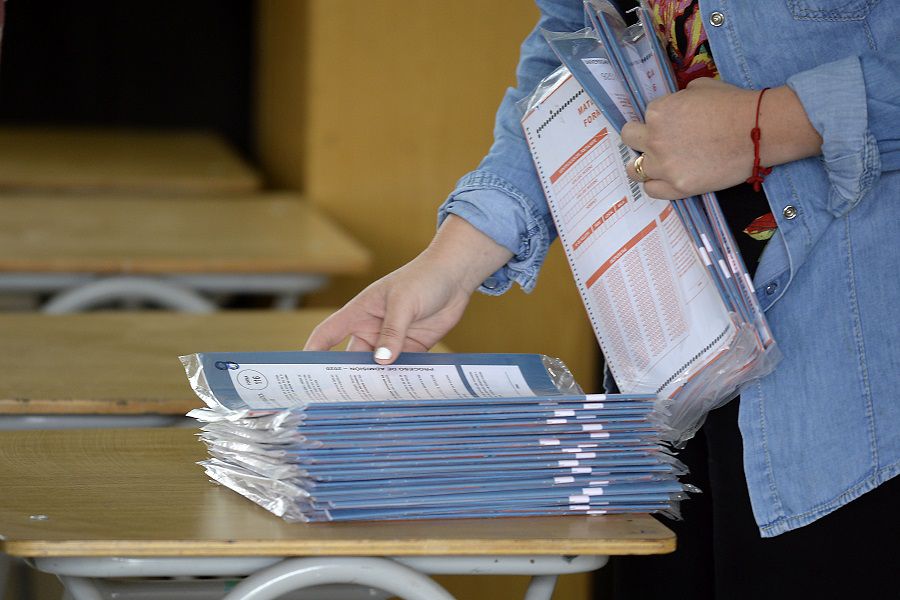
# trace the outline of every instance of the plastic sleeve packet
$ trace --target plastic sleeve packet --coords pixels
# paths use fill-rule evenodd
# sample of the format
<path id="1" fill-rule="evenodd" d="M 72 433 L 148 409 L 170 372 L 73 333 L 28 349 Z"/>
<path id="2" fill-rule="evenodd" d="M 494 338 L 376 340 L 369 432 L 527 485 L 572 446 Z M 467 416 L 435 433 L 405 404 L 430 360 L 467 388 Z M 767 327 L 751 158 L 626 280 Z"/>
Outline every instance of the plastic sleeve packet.
<path id="1" fill-rule="evenodd" d="M 663 438 L 679 446 L 696 433 L 708 412 L 732 399 L 747 382 L 770 373 L 781 357 L 753 290 L 752 283 L 713 193 L 671 202 L 649 199 L 640 184 L 628 180 L 624 168 L 637 156 L 617 136 L 624 122 L 639 120 L 648 102 L 670 91 L 672 79 L 667 60 L 647 22 L 645 7 L 638 14 L 644 19 L 629 28 L 615 9 L 605 0 L 585 0 L 585 9 L 595 27 L 576 32 L 544 32 L 544 36 L 564 65 L 541 82 L 532 95 L 521 102 L 523 127 L 559 234 L 601 349 L 621 392 L 658 394 L 670 429 Z"/>
<path id="2" fill-rule="evenodd" d="M 190 413 L 202 423 L 200 439 L 207 447 L 209 458 L 201 463 L 209 477 L 288 521 L 326 521 L 529 516 L 672 512 L 686 488 L 676 480 L 686 468 L 660 445 L 661 425 L 655 396 L 644 394 L 584 394 L 563 362 L 543 355 L 479 354 L 407 354 L 390 367 L 372 363 L 370 353 L 215 353 L 182 357 L 188 377 L 209 407 Z"/>
<path id="3" fill-rule="evenodd" d="M 208 408 L 195 410 L 190 415 L 203 422 L 236 421 L 250 417 L 259 419 L 260 413 L 309 410 L 333 404 L 392 402 L 428 403 L 432 399 L 445 402 L 455 398 L 463 403 L 502 397 L 584 395 L 582 390 L 565 364 L 559 359 L 537 354 L 469 354 L 403 353 L 393 365 L 377 365 L 369 352 L 237 352 L 233 353 L 198 353 L 180 357 L 191 387 Z M 292 425 L 297 417 L 283 415 L 270 417 L 274 422 L 261 425 L 267 429 Z"/>

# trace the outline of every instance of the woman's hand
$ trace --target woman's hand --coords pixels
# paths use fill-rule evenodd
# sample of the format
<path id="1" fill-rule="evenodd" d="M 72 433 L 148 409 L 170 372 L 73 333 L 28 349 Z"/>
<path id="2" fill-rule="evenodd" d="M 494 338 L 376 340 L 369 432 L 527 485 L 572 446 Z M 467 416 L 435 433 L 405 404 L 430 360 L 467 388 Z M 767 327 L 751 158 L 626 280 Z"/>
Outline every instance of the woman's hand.
<path id="1" fill-rule="evenodd" d="M 644 123 L 627 123 L 621 132 L 624 144 L 645 155 L 641 167 L 646 178 L 644 187 L 647 194 L 658 199 L 678 199 L 730 187 L 745 181 L 753 172 L 754 150 L 750 133 L 755 124 L 759 90 L 748 90 L 709 78 L 701 78 L 693 81 L 682 91 L 656 99 L 647 106 Z M 766 91 L 760 108 L 761 150 L 761 166 L 772 166 L 820 154 L 822 140 L 809 121 L 797 96 L 786 85 Z M 627 169 L 629 177 L 639 182 L 633 163 Z"/>
<path id="2" fill-rule="evenodd" d="M 390 364 L 404 351 L 426 351 L 439 341 L 460 319 L 473 292 L 482 281 L 508 261 L 512 254 L 460 218 L 451 214 L 443 224 L 429 247 L 409 263 L 372 284 L 315 328 L 306 343 L 305 350 L 327 350 L 350 335 L 347 351 L 375 351 L 375 360 L 381 364 Z"/>

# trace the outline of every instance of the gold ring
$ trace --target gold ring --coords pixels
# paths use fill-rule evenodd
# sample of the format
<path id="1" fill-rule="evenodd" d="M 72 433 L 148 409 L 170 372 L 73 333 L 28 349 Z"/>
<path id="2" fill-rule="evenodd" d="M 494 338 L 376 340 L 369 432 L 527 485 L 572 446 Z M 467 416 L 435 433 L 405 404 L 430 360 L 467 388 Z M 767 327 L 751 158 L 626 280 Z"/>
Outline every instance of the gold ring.
<path id="1" fill-rule="evenodd" d="M 639 182 L 645 182 L 649 179 L 645 173 L 643 169 L 643 163 L 645 156 L 642 152 L 634 161 L 633 166 Z"/>

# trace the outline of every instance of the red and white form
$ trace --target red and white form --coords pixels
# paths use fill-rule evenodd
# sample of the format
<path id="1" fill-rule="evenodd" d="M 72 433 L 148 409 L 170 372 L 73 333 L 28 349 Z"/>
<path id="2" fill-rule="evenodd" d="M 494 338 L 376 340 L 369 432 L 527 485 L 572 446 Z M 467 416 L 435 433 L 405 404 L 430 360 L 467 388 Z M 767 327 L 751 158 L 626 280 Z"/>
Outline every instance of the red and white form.
<path id="1" fill-rule="evenodd" d="M 574 77 L 561 77 L 521 120 L 562 243 L 603 353 L 622 392 L 671 395 L 696 368 L 709 362 L 734 337 L 735 328 L 720 295 L 670 202 L 647 198 L 638 184 L 628 181 L 624 165 L 634 157 Z"/>

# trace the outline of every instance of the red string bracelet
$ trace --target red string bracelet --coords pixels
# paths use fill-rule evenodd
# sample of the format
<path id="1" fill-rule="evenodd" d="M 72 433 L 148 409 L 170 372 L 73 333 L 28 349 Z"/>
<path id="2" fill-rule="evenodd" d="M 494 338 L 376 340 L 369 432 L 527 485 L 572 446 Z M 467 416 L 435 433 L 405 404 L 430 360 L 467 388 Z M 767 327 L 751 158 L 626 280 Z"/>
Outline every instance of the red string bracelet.
<path id="1" fill-rule="evenodd" d="M 766 177 L 771 173 L 772 167 L 764 167 L 760 165 L 760 142 L 761 132 L 759 126 L 759 117 L 762 98 L 765 93 L 769 88 L 762 88 L 759 94 L 757 104 L 755 126 L 751 131 L 751 136 L 754 146 L 754 162 L 752 175 L 745 182 L 753 186 L 753 190 L 757 192 L 761 191 L 761 185 Z"/>

